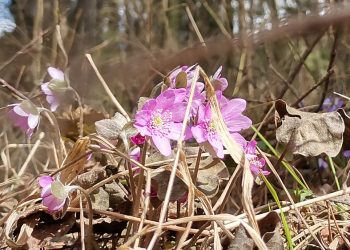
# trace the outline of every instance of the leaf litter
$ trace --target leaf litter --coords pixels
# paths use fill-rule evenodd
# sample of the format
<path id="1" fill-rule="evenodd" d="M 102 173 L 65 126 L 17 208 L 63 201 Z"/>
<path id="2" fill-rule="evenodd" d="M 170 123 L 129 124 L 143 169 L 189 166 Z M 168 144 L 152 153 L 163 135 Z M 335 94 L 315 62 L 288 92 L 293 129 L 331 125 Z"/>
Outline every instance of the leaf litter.
<path id="1" fill-rule="evenodd" d="M 287 245 L 282 234 L 283 228 L 279 215 L 280 211 L 274 201 L 257 208 L 257 195 L 260 190 L 266 190 L 264 182 L 256 183 L 254 174 L 250 167 L 251 162 L 246 159 L 243 146 L 232 135 L 222 116 L 219 102 L 215 91 L 221 87 L 219 79 L 214 81 L 215 88 L 203 69 L 196 65 L 195 69 L 204 80 L 206 92 L 203 92 L 212 111 L 213 119 L 210 129 L 214 128 L 225 149 L 226 158 L 220 160 L 213 150 L 206 150 L 209 144 L 203 147 L 194 140 L 180 139 L 177 148 L 173 142 L 170 155 L 165 155 L 159 150 L 156 141 L 150 141 L 146 133 L 146 140 L 140 144 L 134 144 L 131 138 L 143 130 L 138 131 L 125 116 L 117 112 L 112 118 L 100 113 L 88 123 L 95 124 L 96 134 L 92 133 L 75 139 L 73 133 L 68 136 L 76 142 L 66 141 L 64 145 L 64 155 L 59 155 L 65 160 L 42 171 L 58 178 L 63 185 L 80 187 L 88 194 L 85 198 L 79 190 L 71 192 L 61 211 L 50 211 L 39 201 L 44 197 L 35 180 L 31 182 L 28 191 L 15 197 L 20 200 L 6 198 L 1 205 L 1 225 L 5 226 L 2 232 L 2 247 L 20 247 L 29 249 L 42 248 L 55 249 L 69 246 L 95 248 L 107 242 L 118 245 L 120 249 L 134 246 L 134 248 L 145 247 L 150 243 L 150 238 L 160 225 L 162 235 L 159 241 L 152 243 L 157 247 L 163 247 L 167 244 L 178 249 L 195 245 L 205 247 L 219 249 L 284 249 Z M 326 154 L 331 157 L 337 156 L 348 139 L 349 119 L 343 109 L 326 113 L 313 113 L 298 110 L 288 106 L 282 99 L 275 102 L 276 110 L 276 139 L 294 154 L 310 157 Z M 300 211 L 312 225 L 301 234 L 297 218 L 291 210 L 288 216 L 294 242 L 311 242 L 308 230 L 311 228 L 320 234 L 322 244 L 335 248 L 345 244 L 347 235 L 337 230 L 345 224 L 335 216 L 331 222 L 332 231 L 327 231 L 325 227 L 317 226 L 325 221 L 322 214 L 331 208 L 324 206 L 321 199 L 311 207 L 305 207 Z M 338 209 L 339 215 L 350 205 L 346 202 L 350 190 L 345 185 L 343 194 L 330 199 Z M 175 78 L 175 86 L 180 89 L 185 89 L 190 83 L 184 70 Z M 166 221 L 160 221 L 160 211 L 166 199 L 169 183 L 173 189 L 166 204 Z M 87 233 L 88 220 L 81 215 L 82 208 L 92 218 L 93 235 Z M 160 116 L 152 116 L 152 127 L 163 125 L 166 117 Z M 139 103 L 139 109 L 146 105 L 153 105 L 150 98 L 143 98 Z M 196 117 L 192 116 L 182 122 L 186 126 L 196 122 Z M 309 210 L 320 215 L 308 218 Z M 240 190 L 239 197 L 234 196 L 233 188 Z M 176 169 L 173 182 L 170 177 L 175 165 Z M 266 177 L 278 188 L 274 179 Z M 271 160 L 283 161 L 285 159 L 274 159 L 270 156 Z M 92 209 L 87 206 L 88 202 L 92 203 Z M 70 118 L 61 118 L 61 123 Z M 53 149 L 55 155 L 61 153 Z M 305 202 L 305 196 L 300 203 Z M 284 208 L 289 208 L 286 202 Z M 194 93 L 192 87 L 190 95 Z M 236 207 L 233 211 L 230 206 Z M 308 195 L 314 196 L 310 191 Z"/>

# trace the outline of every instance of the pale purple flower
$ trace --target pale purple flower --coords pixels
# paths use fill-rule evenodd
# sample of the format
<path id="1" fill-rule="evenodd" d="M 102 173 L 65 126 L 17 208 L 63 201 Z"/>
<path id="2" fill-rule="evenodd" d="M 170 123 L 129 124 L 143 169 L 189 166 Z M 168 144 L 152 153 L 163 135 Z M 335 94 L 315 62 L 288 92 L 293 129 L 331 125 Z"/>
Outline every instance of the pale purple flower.
<path id="1" fill-rule="evenodd" d="M 221 74 L 222 66 L 220 66 L 211 78 L 211 82 L 215 90 L 217 90 L 224 91 L 228 86 L 228 82 L 226 78 L 221 77 Z"/>
<path id="2" fill-rule="evenodd" d="M 347 158 L 350 158 L 350 150 L 344 150 L 343 152 L 343 156 Z"/>
<path id="3" fill-rule="evenodd" d="M 76 189 L 78 187 L 66 185 L 63 185 L 59 178 L 55 179 L 53 177 L 49 176 L 43 176 L 39 178 L 39 184 L 42 188 L 41 195 L 43 205 L 47 207 L 49 212 L 59 211 L 60 210 L 64 207 L 65 203 L 69 201 L 69 193 Z"/>
<path id="4" fill-rule="evenodd" d="M 186 107 L 186 105 L 176 96 L 177 92 L 173 89 L 168 89 L 162 93 L 155 99 L 151 99 L 146 102 L 140 110 L 136 113 L 135 118 L 134 126 L 142 136 L 150 137 L 154 145 L 163 155 L 168 156 L 171 154 L 171 140 L 178 140 L 180 136 L 182 124 Z"/>
<path id="5" fill-rule="evenodd" d="M 327 168 L 328 168 L 328 164 L 324 159 L 320 157 L 320 158 L 317 159 L 319 169 L 323 170 Z"/>
<path id="6" fill-rule="evenodd" d="M 200 106 L 198 112 L 198 121 L 191 129 L 193 136 L 199 144 L 201 144 L 215 157 L 224 158 L 223 145 L 222 141 L 219 136 L 214 125 L 211 108 L 209 102 L 208 104 Z M 250 127 L 252 123 L 250 119 L 242 114 L 246 107 L 246 100 L 237 98 L 230 100 L 224 97 L 220 91 L 218 91 L 217 96 L 223 118 L 233 139 L 243 147 L 246 141 L 238 132 L 242 130 Z"/>
<path id="7" fill-rule="evenodd" d="M 40 118 L 40 111 L 32 102 L 28 100 L 25 100 L 20 103 L 14 104 L 9 105 L 9 107 L 13 107 L 9 112 L 9 118 L 13 121 L 14 125 L 18 127 L 30 137 L 38 126 Z"/>
<path id="8" fill-rule="evenodd" d="M 41 88 L 43 92 L 46 96 L 46 100 L 49 104 L 52 112 L 56 111 L 59 105 L 60 101 L 60 97 L 67 91 L 68 87 L 68 85 L 66 81 L 65 82 L 64 73 L 60 70 L 52 67 L 48 67 L 48 72 L 52 79 L 48 82 L 41 84 Z"/>
<path id="9" fill-rule="evenodd" d="M 338 110 L 340 108 L 342 108 L 344 104 L 343 100 L 338 97 L 329 97 L 325 99 L 322 105 L 322 110 L 329 112 L 332 112 Z"/>
<path id="10" fill-rule="evenodd" d="M 264 170 L 264 167 L 266 163 L 264 158 L 260 158 L 257 156 L 257 152 L 256 148 L 257 142 L 254 140 L 248 142 L 247 143 L 244 148 L 244 151 L 247 159 L 250 165 L 251 172 L 256 176 L 260 174 L 260 173 L 266 176 L 270 174 L 270 172 L 266 170 Z"/>

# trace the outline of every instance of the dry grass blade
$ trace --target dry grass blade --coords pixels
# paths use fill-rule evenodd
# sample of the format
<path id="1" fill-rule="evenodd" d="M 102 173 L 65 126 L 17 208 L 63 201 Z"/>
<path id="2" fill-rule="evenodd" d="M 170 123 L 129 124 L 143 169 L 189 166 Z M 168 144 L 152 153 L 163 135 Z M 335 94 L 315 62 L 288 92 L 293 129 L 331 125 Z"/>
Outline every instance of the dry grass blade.
<path id="1" fill-rule="evenodd" d="M 62 183 L 67 184 L 71 183 L 75 178 L 75 177 L 83 171 L 85 164 L 87 160 L 87 156 L 83 157 L 86 153 L 88 149 L 90 143 L 90 139 L 88 137 L 84 137 L 79 139 L 78 139 L 64 161 L 63 166 L 72 162 L 75 161 L 74 164 L 72 164 L 68 167 L 62 170 L 60 177 Z M 79 157 L 80 159 L 76 161 Z"/>
<path id="2" fill-rule="evenodd" d="M 173 185 L 175 178 L 176 171 L 178 166 L 180 155 L 182 149 L 182 145 L 187 123 L 191 108 L 193 98 L 195 89 L 195 84 L 198 78 L 199 74 L 200 67 L 198 65 L 195 70 L 191 85 L 190 94 L 189 98 L 184 117 L 184 120 L 182 124 L 182 127 L 179 139 L 177 143 L 177 150 L 173 166 L 172 167 L 171 174 L 169 179 L 169 183 L 161 211 L 160 217 L 159 219 L 159 223 L 155 232 L 147 249 L 149 250 L 153 248 L 157 240 L 157 239 L 161 232 L 162 227 L 168 208 L 168 203 L 169 203 Z"/>
<path id="3" fill-rule="evenodd" d="M 221 112 L 220 107 L 218 103 L 214 89 L 208 77 L 202 69 L 201 74 L 205 81 L 206 89 L 207 93 L 207 97 L 211 106 L 212 113 L 214 125 L 224 145 L 233 159 L 238 165 L 237 168 L 243 167 L 243 178 L 242 182 L 243 194 L 242 200 L 245 211 L 252 226 L 259 233 L 259 228 L 256 220 L 252 202 L 251 192 L 253 185 L 254 181 L 250 169 L 249 164 L 245 157 L 242 147 L 236 142 L 232 138 L 223 119 Z"/>

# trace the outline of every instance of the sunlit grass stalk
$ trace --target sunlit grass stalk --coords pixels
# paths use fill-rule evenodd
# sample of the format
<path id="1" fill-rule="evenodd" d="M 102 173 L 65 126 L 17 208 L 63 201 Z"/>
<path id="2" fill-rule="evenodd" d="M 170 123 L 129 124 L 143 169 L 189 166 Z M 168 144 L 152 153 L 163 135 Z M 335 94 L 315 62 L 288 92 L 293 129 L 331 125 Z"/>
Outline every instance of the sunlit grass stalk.
<path id="1" fill-rule="evenodd" d="M 277 158 L 280 158 L 280 155 L 275 149 L 266 139 L 254 126 L 251 126 L 252 129 L 269 149 Z M 297 175 L 294 170 L 289 164 L 282 160 L 281 162 L 282 164 L 292 176 L 295 180 L 300 185 L 305 189 L 307 190 L 308 189 L 307 187 L 301 180 Z"/>
<path id="2" fill-rule="evenodd" d="M 340 186 L 338 178 L 336 174 L 335 165 L 334 167 L 333 159 L 329 156 L 327 156 L 330 167 L 331 170 L 334 176 L 335 182 L 338 190 L 342 189 L 340 187 Z"/>
<path id="3" fill-rule="evenodd" d="M 289 249 L 293 249 L 293 243 L 289 227 L 285 216 L 282 210 L 282 207 L 276 191 L 272 185 L 267 179 L 264 175 L 261 174 L 259 175 L 265 183 L 272 196 L 276 203 L 278 207 L 281 211 L 281 213 L 280 213 L 284 231 Z"/>

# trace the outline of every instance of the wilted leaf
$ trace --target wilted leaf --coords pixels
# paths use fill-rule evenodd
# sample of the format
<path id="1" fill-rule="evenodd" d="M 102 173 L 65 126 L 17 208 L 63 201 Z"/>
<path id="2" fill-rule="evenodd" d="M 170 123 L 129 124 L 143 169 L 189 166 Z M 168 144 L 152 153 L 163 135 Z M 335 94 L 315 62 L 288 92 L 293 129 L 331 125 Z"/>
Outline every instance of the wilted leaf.
<path id="1" fill-rule="evenodd" d="M 239 225 L 239 226 L 235 231 L 235 237 L 233 241 L 230 244 L 227 249 L 230 250 L 253 250 L 255 245 L 253 240 L 250 238 L 245 229 L 243 225 Z"/>
<path id="2" fill-rule="evenodd" d="M 176 80 L 175 84 L 176 88 L 186 88 L 187 86 L 187 73 L 183 71 L 182 71 L 176 76 Z"/>
<path id="3" fill-rule="evenodd" d="M 90 194 L 91 198 L 92 204 L 93 209 L 106 210 L 109 208 L 109 196 L 107 192 L 101 187 L 100 187 L 97 192 Z"/>
<path id="4" fill-rule="evenodd" d="M 125 117 L 121 114 L 117 112 L 111 119 L 105 119 L 95 122 L 95 125 L 97 133 L 105 138 L 110 140 L 114 140 L 118 139 L 121 132 L 124 126 L 126 125 L 127 121 Z"/>
<path id="5" fill-rule="evenodd" d="M 69 153 L 64 162 L 64 165 L 68 164 L 72 164 L 70 166 L 61 171 L 61 173 L 60 178 L 63 184 L 68 184 L 72 182 L 75 178 L 78 175 L 83 171 L 84 167 L 85 164 L 87 160 L 87 156 L 84 157 L 87 151 L 88 147 L 90 143 L 90 139 L 88 137 L 84 137 L 78 139 Z"/>
<path id="6" fill-rule="evenodd" d="M 226 166 L 224 162 L 217 158 L 213 159 L 211 156 L 200 162 L 199 170 L 197 177 L 197 188 L 210 198 L 216 195 L 219 189 L 220 183 L 223 180 L 228 180 L 229 176 L 229 173 Z M 195 162 L 191 166 L 193 169 Z"/>
<path id="7" fill-rule="evenodd" d="M 159 200 L 164 200 L 168 185 L 170 176 L 170 172 L 166 170 L 161 170 L 163 171 L 155 171 L 152 175 L 152 179 L 155 183 L 156 184 L 157 196 Z M 173 186 L 173 190 L 170 199 L 173 202 L 178 200 L 184 196 L 187 191 L 188 190 L 186 185 L 180 178 L 176 177 L 175 178 Z"/>
<path id="8" fill-rule="evenodd" d="M 110 203 L 109 207 L 114 208 L 118 207 L 121 204 L 127 201 L 125 192 L 114 180 L 112 183 L 106 184 L 104 186 L 105 191 L 108 193 L 109 197 L 109 203 Z"/>
<path id="9" fill-rule="evenodd" d="M 283 250 L 284 248 L 284 241 L 282 236 L 281 235 L 280 231 L 281 227 L 281 223 L 280 218 L 276 212 L 270 212 L 261 220 L 258 223 L 262 238 L 266 244 L 267 248 L 273 250 Z"/>
<path id="10" fill-rule="evenodd" d="M 87 189 L 106 178 L 106 172 L 104 169 L 98 168 L 93 168 L 93 169 L 78 176 L 76 183 L 80 186 L 85 189 Z"/>
<path id="11" fill-rule="evenodd" d="M 345 150 L 349 150 L 350 148 L 350 118 L 345 112 L 343 109 L 339 109 L 338 112 L 342 117 L 345 125 L 345 129 L 343 137 L 344 140 L 343 145 L 343 149 Z"/>
<path id="12" fill-rule="evenodd" d="M 320 153 L 325 153 L 331 157 L 335 157 L 340 151 L 343 141 L 343 135 L 345 128 L 343 119 L 338 112 L 320 113 L 303 112 L 288 106 L 283 100 L 277 100 L 275 103 L 277 123 L 278 128 L 276 132 L 276 137 L 278 141 L 287 144 L 289 143 L 291 151 L 296 154 L 300 154 L 306 156 L 314 156 L 322 154 Z"/>

